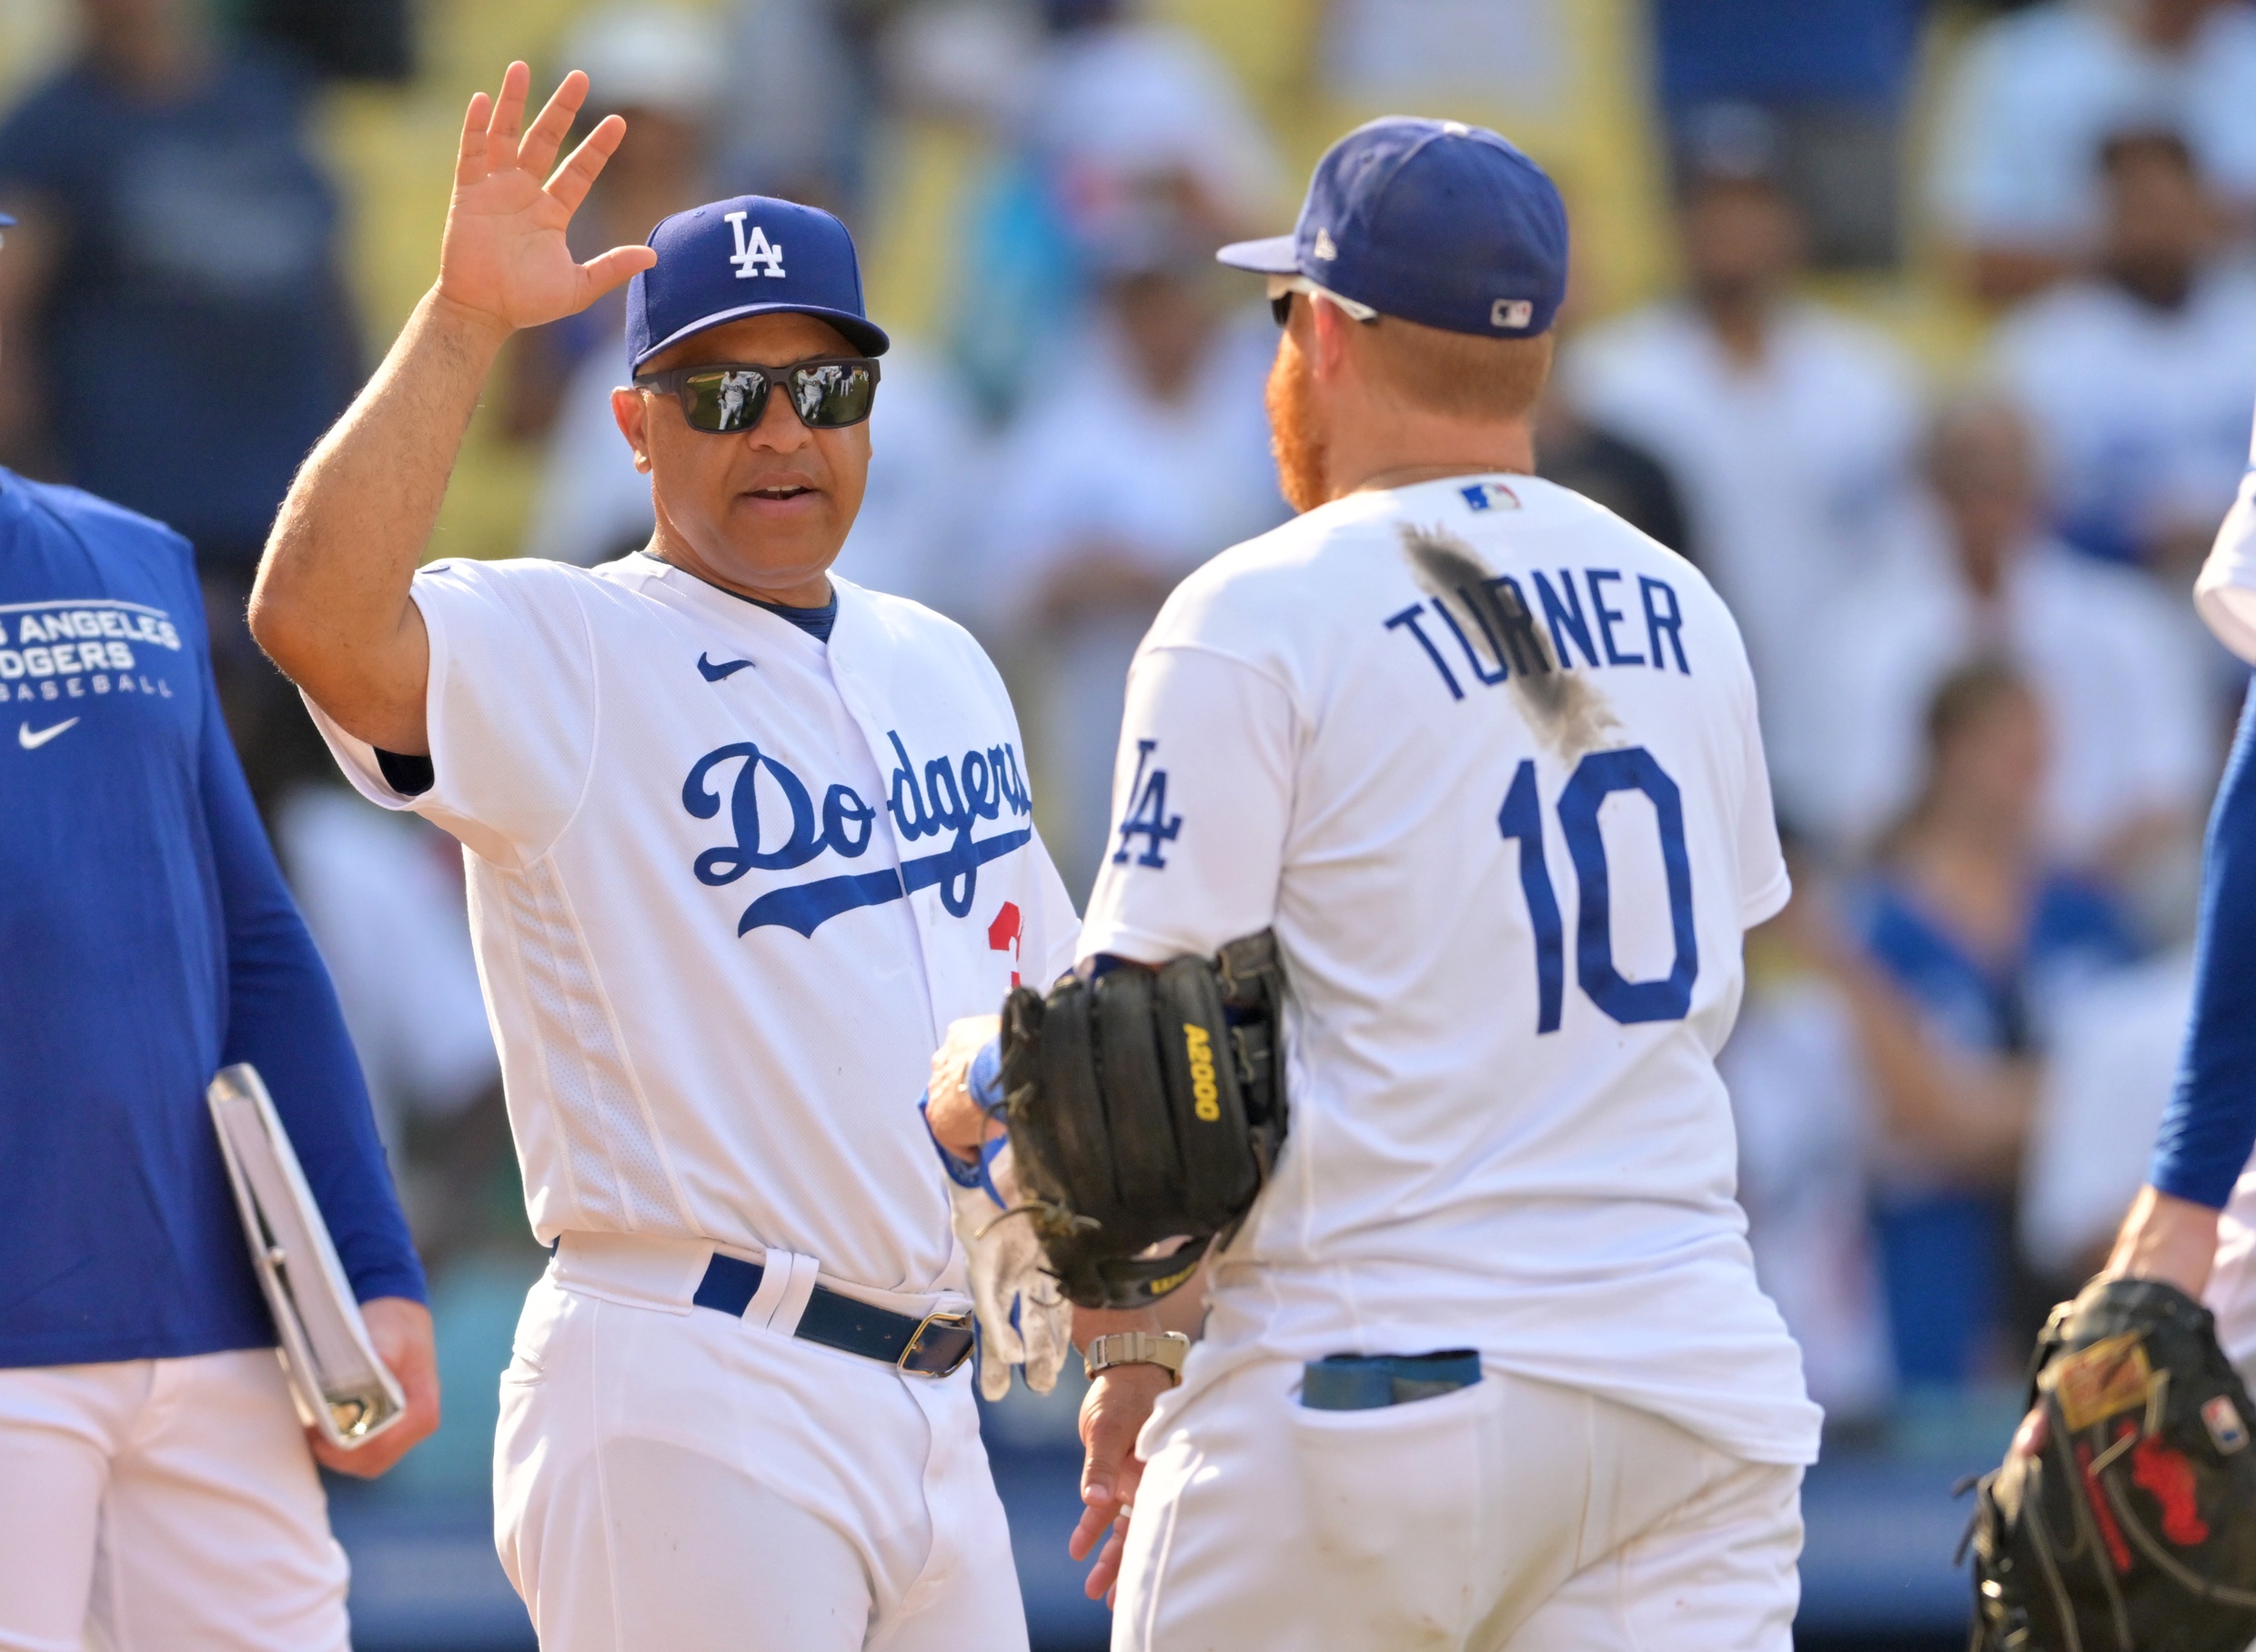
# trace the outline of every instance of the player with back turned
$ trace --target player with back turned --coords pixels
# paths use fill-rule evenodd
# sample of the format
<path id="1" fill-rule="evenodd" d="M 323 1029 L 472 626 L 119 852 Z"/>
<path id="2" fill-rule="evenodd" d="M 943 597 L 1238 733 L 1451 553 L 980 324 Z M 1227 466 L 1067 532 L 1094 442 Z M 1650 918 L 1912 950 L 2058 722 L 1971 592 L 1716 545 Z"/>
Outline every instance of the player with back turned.
<path id="1" fill-rule="evenodd" d="M 1741 935 L 1788 899 L 1752 688 L 1736 626 L 1690 566 L 1601 509 L 1532 476 L 1535 411 L 1566 276 L 1567 228 L 1548 177 L 1496 134 L 1454 123 L 1391 118 L 1361 128 L 1320 162 L 1293 236 L 1224 248 L 1223 262 L 1263 274 L 1284 331 L 1268 397 L 1284 489 L 1304 515 L 1224 553 L 1171 597 L 1133 664 L 1116 771 L 1116 829 L 1080 942 L 1077 974 L 1042 1001 L 1012 997 L 1001 1063 L 1016 1168 L 1069 1293 L 1094 1379 L 1083 1411 L 1085 1553 L 1111 1527 L 1091 1586 L 1118 1571 L 1113 1647 L 1785 1652 L 1798 1598 L 1801 1467 L 1818 1440 L 1797 1350 L 1755 1278 L 1735 1197 L 1735 1137 L 1716 1058 L 1742 991 Z M 1100 1201 L 1170 1142 L 1205 1175 L 1214 1162 L 1184 1143 L 1266 1116 L 1260 1062 L 1227 1006 L 1271 933 L 1282 966 L 1283 1145 L 1234 1236 L 1201 1275 L 1209 1291 L 1204 1335 L 1184 1365 L 1153 1306 L 1090 1307 L 1164 1289 L 1124 1211 L 1086 1224 L 1064 1129 L 1093 1068 L 1109 1183 L 1085 1182 Z M 936 1073 L 933 1133 L 960 1154 L 989 1129 L 952 1080 L 978 1030 L 953 1030 Z M 1175 1095 L 1131 1130 L 1138 1073 Z"/>

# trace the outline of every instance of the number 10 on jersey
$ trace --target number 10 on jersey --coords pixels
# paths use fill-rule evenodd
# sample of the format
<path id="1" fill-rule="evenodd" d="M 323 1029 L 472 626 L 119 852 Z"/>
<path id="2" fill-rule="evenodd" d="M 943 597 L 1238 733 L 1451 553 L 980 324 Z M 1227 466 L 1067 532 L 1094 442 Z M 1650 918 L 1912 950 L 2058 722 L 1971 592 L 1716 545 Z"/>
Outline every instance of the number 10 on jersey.
<path id="1" fill-rule="evenodd" d="M 1578 895 L 1576 958 L 1577 982 L 1585 994 L 1609 1017 L 1623 1024 L 1680 1020 L 1687 1013 L 1699 964 L 1679 788 L 1646 749 L 1633 747 L 1587 754 L 1578 763 L 1558 800 L 1556 812 L 1575 871 Z M 1653 805 L 1666 880 L 1675 952 L 1670 972 L 1659 979 L 1632 982 L 1616 969 L 1612 950 L 1610 876 L 1598 814 L 1606 797 L 1623 791 L 1641 791 Z M 1545 853 L 1543 816 L 1534 761 L 1524 759 L 1517 768 L 1496 819 L 1501 836 L 1519 845 L 1519 876 L 1535 937 L 1538 997 L 1537 1033 L 1554 1032 L 1561 1024 L 1565 982 L 1566 932 Z"/>

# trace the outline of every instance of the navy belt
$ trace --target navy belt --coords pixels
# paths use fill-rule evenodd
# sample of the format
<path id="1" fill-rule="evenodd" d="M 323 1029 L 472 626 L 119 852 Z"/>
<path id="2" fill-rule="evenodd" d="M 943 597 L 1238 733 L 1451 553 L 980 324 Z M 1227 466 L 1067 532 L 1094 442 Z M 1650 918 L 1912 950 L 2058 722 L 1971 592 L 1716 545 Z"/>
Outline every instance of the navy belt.
<path id="1" fill-rule="evenodd" d="M 937 1312 L 920 1318 L 865 1304 L 816 1284 L 794 1335 L 831 1348 L 882 1362 L 906 1373 L 943 1377 L 959 1369 L 972 1355 L 975 1340 L 973 1315 L 961 1312 Z M 762 1265 L 718 1253 L 713 1255 L 692 1299 L 693 1304 L 741 1318 L 765 1274 Z"/>
<path id="2" fill-rule="evenodd" d="M 1335 1355 L 1305 1364 L 1301 1401 L 1304 1408 L 1337 1411 L 1383 1408 L 1435 1397 L 1481 1382 L 1483 1367 L 1476 1351 L 1447 1350 L 1415 1355 Z"/>

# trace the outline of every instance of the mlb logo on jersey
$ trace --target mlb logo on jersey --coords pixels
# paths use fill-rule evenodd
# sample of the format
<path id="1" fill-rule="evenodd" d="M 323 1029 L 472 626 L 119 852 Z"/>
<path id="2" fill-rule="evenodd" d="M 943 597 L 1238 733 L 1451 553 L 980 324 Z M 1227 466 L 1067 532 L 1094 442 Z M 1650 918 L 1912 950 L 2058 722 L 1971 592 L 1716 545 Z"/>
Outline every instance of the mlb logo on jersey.
<path id="1" fill-rule="evenodd" d="M 760 226 L 753 225 L 748 239 L 746 230 L 747 212 L 740 210 L 724 215 L 733 235 L 735 251 L 730 257 L 739 278 L 750 278 L 762 275 L 782 278 L 786 273 L 782 264 L 783 248 L 781 243 L 770 243 Z"/>
<path id="2" fill-rule="evenodd" d="M 1462 488 L 1459 491 L 1470 509 L 1476 511 L 1486 511 L 1493 509 L 1519 509 L 1521 503 L 1516 494 L 1506 485 L 1495 482 L 1478 482 Z"/>

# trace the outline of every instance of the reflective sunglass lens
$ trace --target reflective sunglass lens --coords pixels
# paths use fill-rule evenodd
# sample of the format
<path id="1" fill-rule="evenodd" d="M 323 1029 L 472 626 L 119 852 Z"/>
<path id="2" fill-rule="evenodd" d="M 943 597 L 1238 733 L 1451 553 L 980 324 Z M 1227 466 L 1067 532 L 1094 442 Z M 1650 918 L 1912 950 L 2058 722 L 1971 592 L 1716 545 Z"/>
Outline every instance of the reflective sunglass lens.
<path id="1" fill-rule="evenodd" d="M 839 428 L 858 423 L 869 416 L 873 398 L 875 380 L 868 367 L 851 363 L 828 363 L 796 369 L 790 378 L 794 407 L 803 422 L 811 428 Z"/>
<path id="2" fill-rule="evenodd" d="M 687 420 L 696 428 L 711 433 L 733 433 L 753 428 L 759 422 L 766 401 L 767 380 L 756 372 L 725 369 L 692 375 L 685 383 Z"/>

